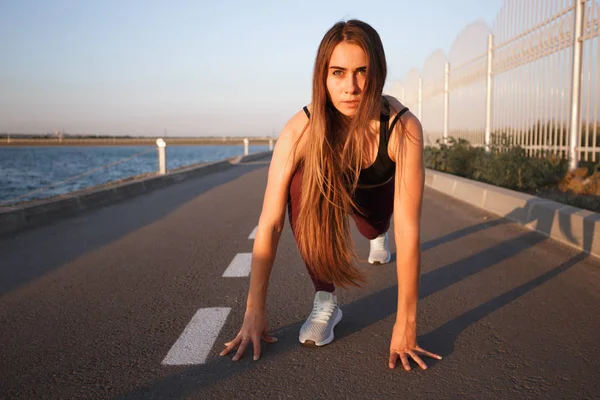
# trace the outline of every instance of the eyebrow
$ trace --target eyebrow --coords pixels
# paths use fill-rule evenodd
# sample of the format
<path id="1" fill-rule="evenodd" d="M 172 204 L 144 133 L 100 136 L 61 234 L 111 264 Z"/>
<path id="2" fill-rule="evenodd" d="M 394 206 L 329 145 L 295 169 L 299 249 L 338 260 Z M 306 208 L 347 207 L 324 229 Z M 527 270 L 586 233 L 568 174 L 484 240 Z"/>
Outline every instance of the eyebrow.
<path id="1" fill-rule="evenodd" d="M 343 67 L 337 66 L 330 66 L 329 69 L 333 69 L 346 71 L 348 69 Z M 364 70 L 368 69 L 367 68 L 366 66 L 362 66 L 357 68 L 356 67 L 355 71 Z"/>

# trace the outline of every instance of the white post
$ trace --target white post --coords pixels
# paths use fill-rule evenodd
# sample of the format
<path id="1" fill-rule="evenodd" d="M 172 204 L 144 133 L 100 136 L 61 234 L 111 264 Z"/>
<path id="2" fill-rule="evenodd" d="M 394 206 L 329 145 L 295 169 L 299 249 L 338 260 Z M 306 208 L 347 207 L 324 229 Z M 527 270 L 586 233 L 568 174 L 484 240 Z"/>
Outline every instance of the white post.
<path id="1" fill-rule="evenodd" d="M 273 151 L 273 138 L 270 138 L 269 141 L 269 151 Z"/>
<path id="2" fill-rule="evenodd" d="M 244 138 L 243 142 L 244 144 L 244 154 L 246 157 L 249 153 L 249 148 L 248 150 L 249 145 L 249 141 L 248 138 Z"/>
<path id="3" fill-rule="evenodd" d="M 487 69 L 487 78 L 486 101 L 486 116 L 485 139 L 485 150 L 488 154 L 490 150 L 491 135 L 492 101 L 492 92 L 493 88 L 492 83 L 492 72 L 493 50 L 493 35 L 489 33 L 488 40 Z"/>
<path id="4" fill-rule="evenodd" d="M 422 78 L 423 77 L 419 76 L 418 85 L 418 117 L 419 121 L 422 121 Z"/>
<path id="5" fill-rule="evenodd" d="M 446 144 L 448 143 L 449 119 L 449 84 L 450 70 L 450 66 L 449 62 L 446 62 L 445 67 L 444 95 L 444 115 L 443 138 L 443 143 Z"/>
<path id="6" fill-rule="evenodd" d="M 569 151 L 569 170 L 573 170 L 578 167 L 579 151 L 580 123 L 580 107 L 581 91 L 582 69 L 582 58 L 584 14 L 584 5 L 587 0 L 576 0 L 575 17 L 575 25 L 573 42 L 572 79 L 571 105 Z"/>
<path id="7" fill-rule="evenodd" d="M 160 138 L 156 140 L 157 149 L 158 153 L 159 173 L 161 175 L 165 175 L 166 173 L 166 145 L 165 141 L 161 138 Z"/>

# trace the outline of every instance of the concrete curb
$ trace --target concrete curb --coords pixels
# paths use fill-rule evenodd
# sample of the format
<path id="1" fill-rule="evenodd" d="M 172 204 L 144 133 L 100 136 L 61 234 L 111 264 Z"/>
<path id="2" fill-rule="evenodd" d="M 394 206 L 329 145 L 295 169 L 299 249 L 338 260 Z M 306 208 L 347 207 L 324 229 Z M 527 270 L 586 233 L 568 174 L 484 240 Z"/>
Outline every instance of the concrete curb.
<path id="1" fill-rule="evenodd" d="M 536 231 L 584 252 L 600 258 L 600 240 L 594 240 L 600 233 L 600 214 L 549 200 L 448 174 L 433 170 L 427 169 L 425 180 L 426 186 L 453 197 L 506 218 L 527 228 Z"/>
<path id="2" fill-rule="evenodd" d="M 85 211 L 116 203 L 123 200 L 190 178 L 200 177 L 211 173 L 223 171 L 233 167 L 238 164 L 269 158 L 273 151 L 266 151 L 210 163 L 206 163 L 181 168 L 176 170 L 170 171 L 165 175 L 154 175 L 116 184 L 109 184 L 74 192 L 58 197 L 30 202 L 0 210 L 0 235 L 15 233 L 21 230 L 51 222 L 59 219 L 76 215 Z"/>

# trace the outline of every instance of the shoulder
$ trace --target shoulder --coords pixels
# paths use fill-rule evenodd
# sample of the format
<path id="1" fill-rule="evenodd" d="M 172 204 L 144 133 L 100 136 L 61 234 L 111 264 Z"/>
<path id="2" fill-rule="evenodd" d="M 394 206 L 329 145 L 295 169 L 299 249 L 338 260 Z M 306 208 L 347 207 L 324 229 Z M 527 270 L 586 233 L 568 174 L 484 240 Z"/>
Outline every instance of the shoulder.
<path id="1" fill-rule="evenodd" d="M 419 119 L 414 115 L 410 109 L 403 112 L 399 119 L 398 123 L 394 127 L 394 134 L 403 130 L 407 130 L 412 133 L 417 133 L 422 130 L 422 127 Z M 385 98 L 389 101 L 390 107 L 390 122 L 394 120 L 394 119 L 398 113 L 403 111 L 407 107 L 399 101 L 399 100 L 392 96 L 386 95 Z"/>
<path id="2" fill-rule="evenodd" d="M 409 109 L 400 116 L 390 135 L 389 147 L 390 157 L 393 153 L 395 155 L 402 145 L 406 143 L 422 147 L 423 137 L 422 126 L 420 121 Z M 390 125 L 398 113 L 404 110 L 406 106 L 393 96 L 385 95 L 390 105 Z M 391 158 L 395 161 L 395 157 Z"/>
<path id="3" fill-rule="evenodd" d="M 286 147 L 290 152 L 293 148 L 295 151 L 295 158 L 302 158 L 303 152 L 305 145 L 307 135 L 304 134 L 308 127 L 309 119 L 304 111 L 302 107 L 285 123 L 277 141 Z M 311 109 L 309 104 L 307 109 Z"/>
<path id="4" fill-rule="evenodd" d="M 384 96 L 390 104 L 390 124 L 399 112 L 404 112 L 400 117 L 399 122 L 402 122 L 403 125 L 409 125 L 414 128 L 417 124 L 420 128 L 420 122 L 417 117 L 413 114 L 411 110 L 403 111 L 409 107 L 407 107 L 396 98 L 389 95 Z M 397 124 L 394 128 L 395 132 L 398 128 Z"/>
<path id="5" fill-rule="evenodd" d="M 308 124 L 309 120 L 308 116 L 305 112 L 303 107 L 301 107 L 287 122 L 284 129 L 299 136 L 301 132 L 305 130 Z M 310 104 L 306 106 L 310 113 L 311 108 Z"/>

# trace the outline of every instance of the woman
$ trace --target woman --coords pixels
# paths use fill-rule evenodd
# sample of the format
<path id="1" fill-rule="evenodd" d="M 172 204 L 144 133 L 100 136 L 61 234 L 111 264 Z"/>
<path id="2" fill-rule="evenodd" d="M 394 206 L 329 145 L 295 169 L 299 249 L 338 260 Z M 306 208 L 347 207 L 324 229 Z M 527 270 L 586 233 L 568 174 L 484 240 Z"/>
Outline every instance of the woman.
<path id="1" fill-rule="evenodd" d="M 334 286 L 359 285 L 363 279 L 355 264 L 356 256 L 350 235 L 348 216 L 352 215 L 360 232 L 371 241 L 370 263 L 387 263 L 391 257 L 387 248 L 387 232 L 392 214 L 394 218 L 394 236 L 397 248 L 398 308 L 390 346 L 389 368 L 394 368 L 399 357 L 404 368 L 410 370 L 410 358 L 423 369 L 428 368 L 420 356 L 442 358 L 419 347 L 416 341 L 417 300 L 420 265 L 420 219 L 424 178 L 422 138 L 420 122 L 394 98 L 382 96 L 387 70 L 383 46 L 377 32 L 368 24 L 355 20 L 335 24 L 325 35 L 319 47 L 314 68 L 312 102 L 289 121 L 281 133 L 273 153 L 263 205 L 254 244 L 247 307 L 242 327 L 235 339 L 227 344 L 222 356 L 239 347 L 232 360 L 239 360 L 249 343 L 253 344 L 255 361 L 260 356 L 261 338 L 267 343 L 277 341 L 267 332 L 266 303 L 267 287 L 279 239 L 284 224 L 286 205 L 298 247 L 316 289 L 313 310 L 300 330 L 300 342 L 306 345 L 322 346 L 334 339 L 333 329 L 343 316 L 338 304 Z"/>

